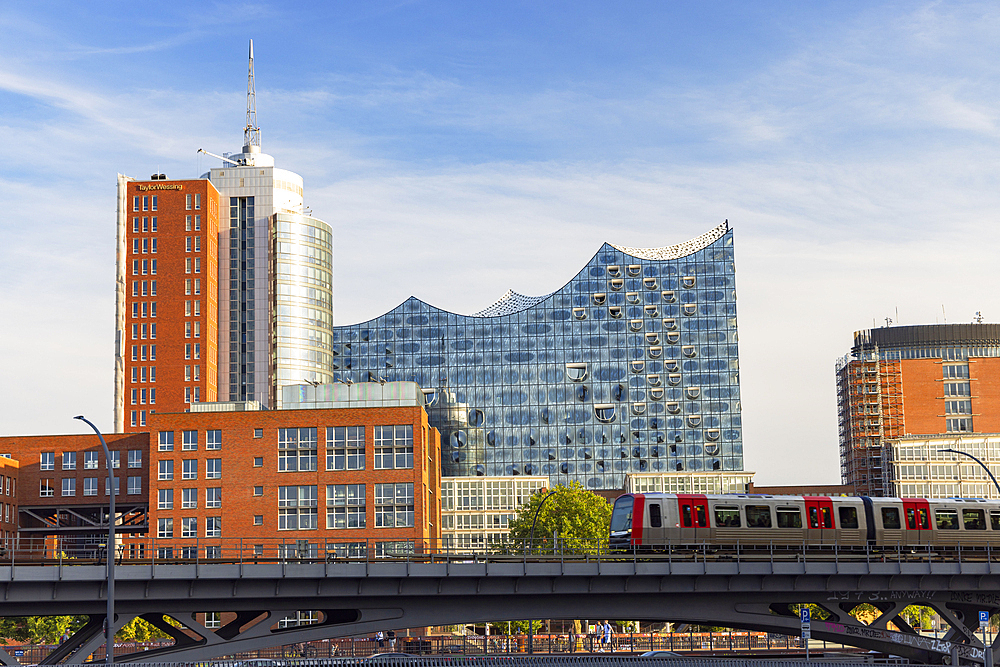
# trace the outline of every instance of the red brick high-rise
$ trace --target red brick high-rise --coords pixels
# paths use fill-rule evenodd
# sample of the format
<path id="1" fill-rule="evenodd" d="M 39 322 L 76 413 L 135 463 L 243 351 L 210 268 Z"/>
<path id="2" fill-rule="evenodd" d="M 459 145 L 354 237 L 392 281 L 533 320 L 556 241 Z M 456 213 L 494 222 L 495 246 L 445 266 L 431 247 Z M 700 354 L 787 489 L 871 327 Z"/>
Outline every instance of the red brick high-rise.
<path id="1" fill-rule="evenodd" d="M 883 496 L 888 492 L 888 461 L 883 460 L 886 441 L 909 435 L 1000 433 L 1000 325 L 976 323 L 887 327 L 856 332 L 852 351 L 837 363 L 840 458 L 843 484 L 854 485 L 859 495 Z"/>
<path id="2" fill-rule="evenodd" d="M 184 412 L 192 403 L 217 401 L 218 293 L 218 239 L 219 193 L 208 179 L 168 180 L 160 173 L 145 182 L 118 176 L 116 318 L 115 432 L 145 432 L 150 412 Z"/>

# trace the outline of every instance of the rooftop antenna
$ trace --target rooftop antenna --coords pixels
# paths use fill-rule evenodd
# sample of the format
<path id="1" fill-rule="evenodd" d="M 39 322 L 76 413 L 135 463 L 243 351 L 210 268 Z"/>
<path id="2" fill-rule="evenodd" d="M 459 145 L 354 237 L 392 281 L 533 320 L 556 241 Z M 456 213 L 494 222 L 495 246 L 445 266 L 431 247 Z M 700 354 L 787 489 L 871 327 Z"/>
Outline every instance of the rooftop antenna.
<path id="1" fill-rule="evenodd" d="M 247 92 L 247 115 L 245 131 L 243 153 L 260 152 L 260 131 L 257 126 L 255 102 L 254 64 L 253 43 L 252 38 L 249 43 L 249 62 Z"/>

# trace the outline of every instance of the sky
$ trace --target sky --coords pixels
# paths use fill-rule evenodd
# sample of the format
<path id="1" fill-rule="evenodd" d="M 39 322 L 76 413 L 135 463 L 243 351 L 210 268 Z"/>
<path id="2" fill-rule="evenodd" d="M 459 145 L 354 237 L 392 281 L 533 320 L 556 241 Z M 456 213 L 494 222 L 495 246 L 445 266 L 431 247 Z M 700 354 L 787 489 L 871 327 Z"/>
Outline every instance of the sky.
<path id="1" fill-rule="evenodd" d="M 1000 320 L 997 284 L 1000 59 L 1000 5 L 983 2 L 588 2 L 449 1 L 80 3 L 43 1 L 0 4 L 0 320 L 0 434 L 81 433 L 78 413 L 113 430 L 115 176 L 193 178 L 218 163 L 196 151 L 238 152 L 245 122 L 247 42 L 254 39 L 258 120 L 264 152 L 305 179 L 305 204 L 335 229 L 335 320 L 342 325 L 378 316 L 413 295 L 446 310 L 472 314 L 511 290 L 537 296 L 562 287 L 605 243 L 651 248 L 684 242 L 728 219 L 735 233 L 745 464 L 760 485 L 839 483 L 834 367 L 860 329 L 887 325 Z"/>

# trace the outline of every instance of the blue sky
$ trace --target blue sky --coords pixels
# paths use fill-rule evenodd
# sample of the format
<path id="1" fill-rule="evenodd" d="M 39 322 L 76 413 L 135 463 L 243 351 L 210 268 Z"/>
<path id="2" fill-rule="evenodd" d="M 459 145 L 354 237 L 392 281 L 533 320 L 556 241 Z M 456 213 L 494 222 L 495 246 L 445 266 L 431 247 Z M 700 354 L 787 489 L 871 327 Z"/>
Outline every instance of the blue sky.
<path id="1" fill-rule="evenodd" d="M 605 241 L 628 246 L 665 246 L 697 236 L 727 218 L 735 228 L 746 458 L 759 483 L 830 483 L 839 480 L 833 364 L 850 347 L 852 332 L 892 318 L 906 324 L 1000 319 L 997 290 L 998 120 L 1000 10 L 992 3 L 956 2 L 371 2 L 276 3 L 40 3 L 0 6 L 0 314 L 0 433 L 76 432 L 80 412 L 110 431 L 113 363 L 114 175 L 193 177 L 216 163 L 195 151 L 235 151 L 243 141 L 247 39 L 255 39 L 258 117 L 265 152 L 304 177 L 307 206 L 336 229 L 336 320 L 342 324 L 376 316 L 413 294 L 444 309 L 474 313 L 511 288 L 526 294 L 550 293 L 578 271 Z"/>

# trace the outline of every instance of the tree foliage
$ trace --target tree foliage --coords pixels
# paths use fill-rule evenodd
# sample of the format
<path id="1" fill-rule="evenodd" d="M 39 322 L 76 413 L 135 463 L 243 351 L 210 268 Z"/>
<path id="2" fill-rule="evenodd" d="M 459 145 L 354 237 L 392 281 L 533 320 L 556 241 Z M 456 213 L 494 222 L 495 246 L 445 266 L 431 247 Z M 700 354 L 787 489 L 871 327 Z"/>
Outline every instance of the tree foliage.
<path id="1" fill-rule="evenodd" d="M 15 641 L 33 644 L 57 644 L 65 633 L 73 634 L 87 622 L 88 616 L 40 616 L 0 618 L 0 637 Z M 117 640 L 141 642 L 151 641 L 168 637 L 167 635 L 141 618 L 135 618 L 119 630 L 115 636 Z"/>
<path id="2" fill-rule="evenodd" d="M 596 553 L 608 538 L 612 506 L 607 500 L 586 489 L 578 482 L 573 481 L 568 486 L 558 485 L 551 492 L 541 491 L 537 492 L 518 508 L 516 517 L 509 525 L 509 546 L 517 550 L 525 550 L 529 553 Z M 537 512 L 537 520 L 535 524 L 533 545 L 527 545 Z"/>

